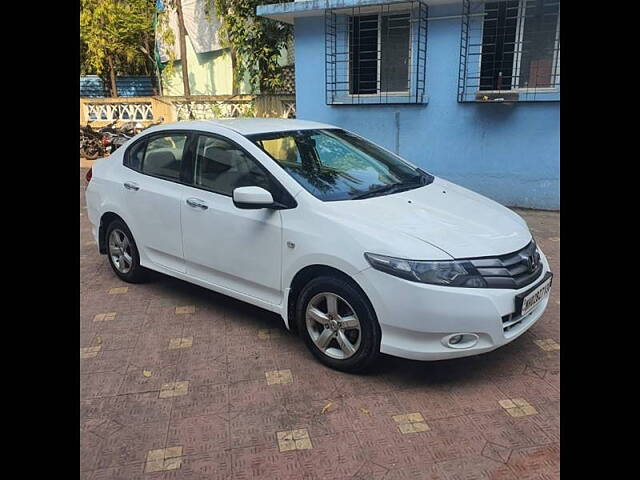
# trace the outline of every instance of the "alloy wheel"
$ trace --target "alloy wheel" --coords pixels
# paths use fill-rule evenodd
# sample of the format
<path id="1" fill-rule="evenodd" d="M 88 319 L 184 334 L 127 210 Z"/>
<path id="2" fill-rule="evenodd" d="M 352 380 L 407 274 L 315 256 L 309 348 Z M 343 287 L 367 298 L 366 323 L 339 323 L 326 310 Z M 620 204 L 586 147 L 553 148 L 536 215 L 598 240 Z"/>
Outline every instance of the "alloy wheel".
<path id="1" fill-rule="evenodd" d="M 113 229 L 110 234 L 108 244 L 109 254 L 113 264 L 118 271 L 123 274 L 127 274 L 131 270 L 133 262 L 131 248 L 131 242 L 125 233 L 119 229 Z"/>
<path id="2" fill-rule="evenodd" d="M 310 337 L 321 352 L 332 358 L 342 360 L 349 358 L 357 352 L 360 346 L 361 338 L 361 325 L 353 307 L 341 297 L 331 292 L 323 292 L 314 296 L 308 303 L 305 314 L 306 327 Z"/>

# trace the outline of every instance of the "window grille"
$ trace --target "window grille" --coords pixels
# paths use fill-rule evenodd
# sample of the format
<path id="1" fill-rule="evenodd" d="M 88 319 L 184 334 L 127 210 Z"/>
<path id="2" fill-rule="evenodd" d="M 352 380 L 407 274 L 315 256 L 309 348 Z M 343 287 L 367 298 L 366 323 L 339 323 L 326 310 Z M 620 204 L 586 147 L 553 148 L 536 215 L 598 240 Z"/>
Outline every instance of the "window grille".
<path id="1" fill-rule="evenodd" d="M 560 100 L 560 0 L 529 0 L 489 1 L 463 0 L 458 95 L 458 102 L 503 102 Z"/>
<path id="2" fill-rule="evenodd" d="M 325 54 L 326 104 L 371 104 L 422 103 L 426 101 L 425 86 L 428 6 L 421 1 L 411 1 L 378 5 L 329 10 L 325 11 Z"/>

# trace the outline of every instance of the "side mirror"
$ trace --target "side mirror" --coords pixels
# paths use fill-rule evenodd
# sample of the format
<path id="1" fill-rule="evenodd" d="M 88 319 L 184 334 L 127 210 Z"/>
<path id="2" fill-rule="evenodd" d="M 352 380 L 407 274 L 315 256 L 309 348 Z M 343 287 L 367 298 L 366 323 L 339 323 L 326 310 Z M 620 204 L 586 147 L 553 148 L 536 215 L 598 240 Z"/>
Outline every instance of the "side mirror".
<path id="1" fill-rule="evenodd" d="M 247 186 L 243 187 L 234 188 L 232 196 L 234 204 L 237 208 L 244 209 L 255 209 L 268 208 L 274 206 L 274 201 L 271 193 L 263 188 L 255 186 Z"/>

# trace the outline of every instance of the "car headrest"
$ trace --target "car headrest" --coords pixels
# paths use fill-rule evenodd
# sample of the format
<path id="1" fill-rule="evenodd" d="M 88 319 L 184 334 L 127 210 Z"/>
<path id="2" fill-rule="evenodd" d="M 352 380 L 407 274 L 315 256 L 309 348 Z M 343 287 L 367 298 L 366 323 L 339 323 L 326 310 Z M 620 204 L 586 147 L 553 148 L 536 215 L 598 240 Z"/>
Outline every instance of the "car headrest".
<path id="1" fill-rule="evenodd" d="M 163 150 L 159 150 L 151 152 L 145 157 L 145 162 L 148 166 L 150 164 L 154 167 L 159 168 L 166 167 L 170 165 L 177 160 L 175 156 L 171 151 Z"/>

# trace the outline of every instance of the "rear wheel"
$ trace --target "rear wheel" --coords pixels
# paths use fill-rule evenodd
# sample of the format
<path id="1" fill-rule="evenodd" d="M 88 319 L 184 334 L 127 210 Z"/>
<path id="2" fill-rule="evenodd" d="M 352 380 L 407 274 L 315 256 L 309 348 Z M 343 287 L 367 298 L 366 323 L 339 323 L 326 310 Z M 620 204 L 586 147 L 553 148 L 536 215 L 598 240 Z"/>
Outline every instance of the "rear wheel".
<path id="1" fill-rule="evenodd" d="M 121 279 L 130 283 L 139 283 L 147 279 L 147 270 L 140 265 L 138 250 L 132 235 L 129 229 L 123 221 L 116 219 L 111 222 L 107 228 L 106 234 L 107 248 L 107 255 L 110 264 L 116 275 Z"/>
<path id="2" fill-rule="evenodd" d="M 323 363 L 335 369 L 352 372 L 364 371 L 375 362 L 379 355 L 381 333 L 374 311 L 364 293 L 352 283 L 337 277 L 325 276 L 314 279 L 307 284 L 298 297 L 296 312 L 298 328 L 311 352 Z"/>

